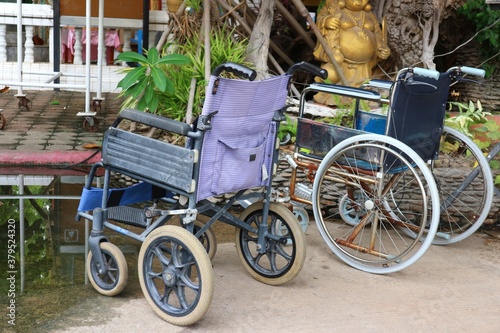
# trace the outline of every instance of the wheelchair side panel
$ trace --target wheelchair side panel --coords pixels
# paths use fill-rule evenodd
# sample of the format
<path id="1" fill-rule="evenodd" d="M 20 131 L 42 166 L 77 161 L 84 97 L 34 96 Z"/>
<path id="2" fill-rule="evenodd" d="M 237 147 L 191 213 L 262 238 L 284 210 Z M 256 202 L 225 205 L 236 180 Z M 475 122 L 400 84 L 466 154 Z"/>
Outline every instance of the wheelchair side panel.
<path id="1" fill-rule="evenodd" d="M 358 130 L 319 122 L 305 118 L 298 118 L 297 136 L 296 143 L 296 148 L 298 153 L 311 157 L 321 159 L 336 145 L 344 140 L 353 136 L 368 133 Z M 367 161 L 371 163 L 380 164 L 380 150 L 364 149 L 362 153 L 357 155 L 356 159 Z"/>
<path id="2" fill-rule="evenodd" d="M 115 170 L 123 172 L 139 179 L 146 180 L 151 179 L 154 183 L 167 185 L 189 193 L 194 192 L 193 170 L 197 155 L 195 151 L 143 136 L 111 127 L 106 133 L 103 144 L 102 160 L 105 166 Z"/>

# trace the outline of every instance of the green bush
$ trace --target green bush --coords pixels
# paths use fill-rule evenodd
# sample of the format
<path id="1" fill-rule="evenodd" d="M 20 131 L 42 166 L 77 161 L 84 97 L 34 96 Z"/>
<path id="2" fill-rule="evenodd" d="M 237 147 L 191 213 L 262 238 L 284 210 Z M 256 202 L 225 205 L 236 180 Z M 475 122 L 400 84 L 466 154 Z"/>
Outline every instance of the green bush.
<path id="1" fill-rule="evenodd" d="M 119 55 L 118 60 L 130 62 L 136 62 L 141 66 L 131 69 L 126 69 L 129 73 L 119 82 L 118 87 L 122 89 L 121 95 L 127 97 L 121 108 L 133 108 L 158 114 L 181 121 L 185 120 L 192 80 L 196 79 L 196 91 L 193 103 L 193 117 L 199 114 L 204 97 L 206 82 L 205 78 L 204 45 L 199 43 L 202 39 L 195 33 L 179 44 L 173 42 L 164 46 L 160 55 L 154 47 L 149 50 L 146 57 L 133 52 L 125 52 Z M 248 65 L 244 61 L 245 52 L 248 44 L 246 39 L 238 40 L 234 37 L 235 31 L 224 26 L 219 27 L 214 26 L 210 35 L 211 59 L 211 71 L 220 64 L 228 61 Z"/>
<path id="2" fill-rule="evenodd" d="M 189 63 L 189 58 L 183 55 L 177 54 L 170 54 L 160 57 L 159 53 L 155 47 L 149 49 L 146 56 L 131 51 L 122 53 L 117 58 L 118 60 L 137 63 L 139 66 L 129 70 L 125 77 L 118 83 L 118 87 L 122 89 L 122 95 L 127 97 L 122 107 L 136 108 L 143 111 L 156 112 L 159 104 L 159 94 L 166 93 L 174 91 L 174 86 L 168 74 L 166 65 L 181 65 Z"/>
<path id="3" fill-rule="evenodd" d="M 467 0 L 462 7 L 457 9 L 458 13 L 474 23 L 476 26 L 476 30 L 478 33 L 475 39 L 482 45 L 481 50 L 483 54 L 486 58 L 495 57 L 498 61 L 498 57 L 500 42 L 500 24 L 497 23 L 500 18 L 500 11 L 491 9 L 489 5 L 486 4 L 484 0 Z M 483 64 L 483 67 L 486 71 L 489 77 L 496 67 L 494 62 Z"/>

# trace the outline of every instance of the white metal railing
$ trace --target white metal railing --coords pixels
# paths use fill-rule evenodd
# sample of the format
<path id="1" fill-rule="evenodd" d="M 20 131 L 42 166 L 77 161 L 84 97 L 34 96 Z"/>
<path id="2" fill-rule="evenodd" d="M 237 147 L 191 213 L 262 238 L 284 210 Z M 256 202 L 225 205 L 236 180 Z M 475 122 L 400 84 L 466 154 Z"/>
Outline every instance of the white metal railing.
<path id="1" fill-rule="evenodd" d="M 23 62 L 28 63 L 34 63 L 34 50 L 35 46 L 32 40 L 34 27 L 48 27 L 50 31 L 49 36 L 49 63 L 53 63 L 54 59 L 53 30 L 53 10 L 51 5 L 37 4 L 22 4 L 22 20 L 21 24 L 25 27 L 24 57 Z M 0 3 L 0 62 L 7 62 L 7 25 L 17 25 L 17 4 L 13 3 Z M 74 47 L 75 51 L 80 51 L 80 53 L 74 55 L 74 64 L 82 64 L 82 44 L 81 40 L 82 32 L 85 26 L 85 17 L 73 16 L 61 16 L 60 21 L 60 35 L 62 29 L 72 28 L 75 32 Z M 120 29 L 124 29 L 123 47 L 125 51 L 130 50 L 130 41 L 133 31 L 142 29 L 142 20 L 136 19 L 128 19 L 104 18 L 103 23 L 104 28 Z M 153 45 L 155 38 L 155 32 L 164 30 L 169 20 L 168 12 L 164 10 L 151 10 L 149 14 L 150 15 L 149 36 L 148 44 Z M 91 27 L 98 27 L 98 18 L 91 18 Z M 60 46 L 62 51 L 64 41 L 62 41 Z"/>
<path id="2" fill-rule="evenodd" d="M 82 80 L 78 78 L 81 73 L 86 73 L 87 69 L 83 67 L 85 48 L 81 37 L 87 25 L 87 17 L 71 16 L 61 16 L 59 29 L 54 32 L 54 12 L 51 5 L 39 4 L 0 3 L 0 85 L 19 86 L 18 95 L 23 95 L 22 86 L 48 89 L 56 87 L 53 81 L 47 82 L 48 78 L 60 79 L 60 88 L 72 90 L 82 90 Z M 130 43 L 133 31 L 143 29 L 143 21 L 139 19 L 129 19 L 103 18 L 100 23 L 98 18 L 90 18 L 90 27 L 93 28 L 99 25 L 105 29 L 123 29 L 123 40 L 119 42 L 123 47 L 123 51 L 131 51 Z M 94 78 L 97 70 L 102 73 L 102 66 L 105 74 L 100 80 L 91 80 L 92 91 L 97 91 L 99 96 L 101 91 L 114 92 L 120 76 L 117 72 L 116 67 L 107 67 L 106 52 L 98 50 L 98 66 L 92 66 L 91 74 Z M 54 72 L 54 33 L 62 35 L 63 30 L 69 28 L 74 32 L 73 59 L 72 63 L 61 63 L 59 73 Z M 165 30 L 169 20 L 169 16 L 167 10 L 151 10 L 149 21 L 148 45 L 154 45 L 156 32 Z M 45 27 L 48 31 L 48 62 L 35 58 L 35 46 L 33 42 L 34 27 Z M 10 46 L 7 40 L 8 25 L 17 25 L 16 31 L 24 31 L 24 36 L 18 33 L 16 43 Z M 17 46 L 17 54 L 21 54 L 23 58 L 8 62 L 8 47 Z M 62 52 L 68 41 L 60 39 L 59 49 L 62 61 Z M 98 38 L 102 39 L 101 45 L 104 49 L 105 41 L 105 35 L 99 34 Z M 19 10 L 22 14 L 22 18 L 19 23 L 18 16 Z M 37 83 L 42 75 L 42 82 Z"/>

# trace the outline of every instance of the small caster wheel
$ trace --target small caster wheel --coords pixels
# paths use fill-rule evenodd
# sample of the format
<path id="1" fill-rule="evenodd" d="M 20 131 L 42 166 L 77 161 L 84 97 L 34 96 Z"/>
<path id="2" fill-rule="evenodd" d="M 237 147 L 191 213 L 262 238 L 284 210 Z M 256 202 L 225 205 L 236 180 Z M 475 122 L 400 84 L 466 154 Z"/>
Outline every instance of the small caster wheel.
<path id="1" fill-rule="evenodd" d="M 85 118 L 83 122 L 83 128 L 88 132 L 95 132 L 98 130 L 99 124 L 99 120 L 95 118 L 91 117 L 87 117 L 89 118 Z"/>
<path id="2" fill-rule="evenodd" d="M 20 110 L 24 109 L 29 111 L 32 106 L 32 102 L 25 96 L 27 95 L 16 95 L 16 96 L 18 99 L 18 106 Z"/>
<path id="3" fill-rule="evenodd" d="M 210 226 L 203 234 L 198 237 L 198 239 L 202 244 L 206 250 L 208 255 L 211 261 L 215 256 L 217 249 L 217 244 L 216 235 L 214 231 Z M 197 220 L 193 223 L 195 223 L 194 228 L 194 234 L 195 234 L 204 227 L 204 223 L 200 221 Z"/>
<path id="4" fill-rule="evenodd" d="M 101 294 L 107 296 L 114 296 L 120 293 L 126 286 L 128 278 L 128 268 L 126 260 L 122 252 L 115 244 L 104 242 L 99 244 L 107 271 L 104 275 L 97 270 L 97 266 L 91 252 L 88 253 L 86 265 L 86 270 L 90 281 L 95 290 Z"/>
<path id="5" fill-rule="evenodd" d="M 2 113 L 1 114 L 1 109 L 0 111 L 0 130 L 4 128 L 6 124 L 6 119 Z"/>
<path id="6" fill-rule="evenodd" d="M 306 233 L 307 230 L 309 225 L 309 215 L 307 211 L 304 207 L 300 206 L 293 206 L 293 213 L 294 215 L 297 219 L 304 233 Z"/>

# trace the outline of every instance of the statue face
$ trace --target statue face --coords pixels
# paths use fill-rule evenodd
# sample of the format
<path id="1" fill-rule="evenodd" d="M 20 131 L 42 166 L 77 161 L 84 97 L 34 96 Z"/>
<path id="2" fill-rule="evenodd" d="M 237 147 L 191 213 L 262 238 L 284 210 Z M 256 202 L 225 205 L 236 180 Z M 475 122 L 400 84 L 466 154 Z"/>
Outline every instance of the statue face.
<path id="1" fill-rule="evenodd" d="M 348 9 L 352 11 L 360 11 L 368 4 L 369 0 L 345 0 L 345 4 Z"/>

